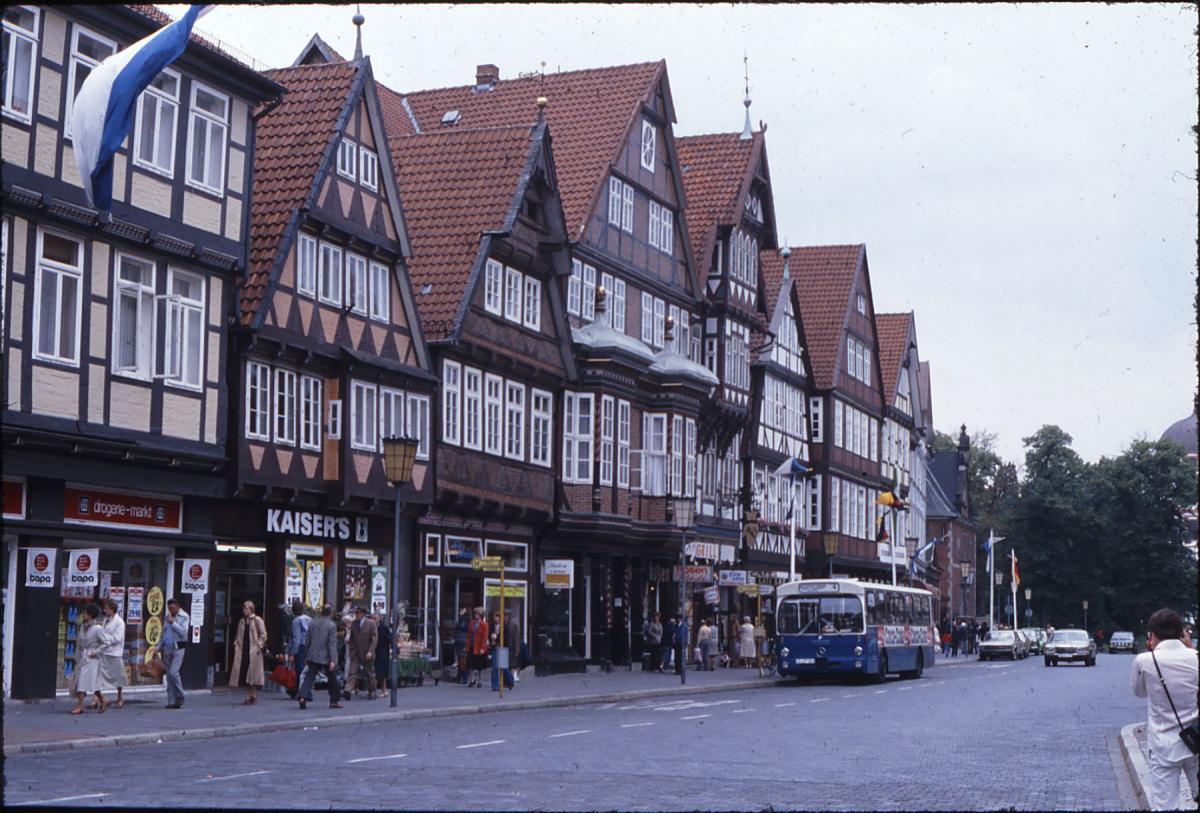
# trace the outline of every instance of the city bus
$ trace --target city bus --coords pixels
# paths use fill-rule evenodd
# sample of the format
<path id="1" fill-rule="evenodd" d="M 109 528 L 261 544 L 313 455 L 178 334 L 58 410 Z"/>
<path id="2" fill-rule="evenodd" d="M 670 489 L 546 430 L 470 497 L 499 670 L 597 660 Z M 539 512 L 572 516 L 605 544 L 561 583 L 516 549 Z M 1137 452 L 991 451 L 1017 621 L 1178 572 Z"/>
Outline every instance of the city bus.
<path id="1" fill-rule="evenodd" d="M 926 590 L 858 581 L 854 579 L 822 579 L 791 582 L 777 588 L 777 667 L 780 675 L 801 678 L 818 674 L 861 675 L 880 684 L 888 673 L 897 673 L 906 678 L 920 678 L 925 668 L 934 665 L 936 633 L 932 617 L 932 594 Z"/>

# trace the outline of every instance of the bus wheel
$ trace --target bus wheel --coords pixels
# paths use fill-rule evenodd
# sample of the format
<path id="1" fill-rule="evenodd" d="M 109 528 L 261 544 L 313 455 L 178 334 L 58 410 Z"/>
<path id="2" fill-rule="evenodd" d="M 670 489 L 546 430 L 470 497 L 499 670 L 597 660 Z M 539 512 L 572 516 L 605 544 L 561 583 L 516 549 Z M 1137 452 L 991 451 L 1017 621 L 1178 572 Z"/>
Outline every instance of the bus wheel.
<path id="1" fill-rule="evenodd" d="M 871 676 L 871 682 L 877 684 L 883 684 L 886 678 L 887 668 L 887 656 L 885 651 L 880 653 L 879 670 L 877 674 Z"/>
<path id="2" fill-rule="evenodd" d="M 918 652 L 915 669 L 904 672 L 902 676 L 906 679 L 920 679 L 923 674 L 923 653 Z"/>

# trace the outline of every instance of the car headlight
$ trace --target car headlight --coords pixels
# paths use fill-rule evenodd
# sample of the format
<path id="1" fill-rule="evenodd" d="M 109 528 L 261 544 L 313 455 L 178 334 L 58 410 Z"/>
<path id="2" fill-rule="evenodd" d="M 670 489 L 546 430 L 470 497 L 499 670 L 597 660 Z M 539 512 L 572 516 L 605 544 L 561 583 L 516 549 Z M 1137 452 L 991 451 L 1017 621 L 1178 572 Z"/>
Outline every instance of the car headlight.
<path id="1" fill-rule="evenodd" d="M 788 657 L 790 653 L 789 649 L 787 647 L 783 647 L 780 651 L 780 656 L 784 658 Z"/>
<path id="2" fill-rule="evenodd" d="M 863 652 L 862 646 L 856 646 L 853 651 L 856 657 L 861 656 Z"/>

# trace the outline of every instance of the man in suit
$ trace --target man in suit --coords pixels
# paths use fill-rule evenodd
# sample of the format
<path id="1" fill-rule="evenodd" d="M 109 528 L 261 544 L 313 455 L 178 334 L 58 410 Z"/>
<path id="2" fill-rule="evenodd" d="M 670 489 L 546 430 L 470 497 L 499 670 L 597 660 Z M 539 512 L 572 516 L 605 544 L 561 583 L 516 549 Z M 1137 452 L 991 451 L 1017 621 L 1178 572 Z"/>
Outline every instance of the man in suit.
<path id="1" fill-rule="evenodd" d="M 373 686 L 373 676 L 375 654 L 378 643 L 378 631 L 376 622 L 368 616 L 364 607 L 360 606 L 355 608 L 355 619 L 351 627 L 348 651 L 348 677 L 350 682 L 349 691 L 352 698 L 359 690 L 359 668 L 364 668 L 367 673 L 368 686 Z M 368 691 L 368 699 L 374 699 L 374 691 Z"/>
<path id="2" fill-rule="evenodd" d="M 313 696 L 313 683 L 318 672 L 325 672 L 327 680 L 331 708 L 341 708 L 339 683 L 337 673 L 337 628 L 332 618 L 333 608 L 326 604 L 322 609 L 320 617 L 315 619 L 309 624 L 305 642 L 306 661 L 298 694 L 300 708 L 304 709 Z"/>

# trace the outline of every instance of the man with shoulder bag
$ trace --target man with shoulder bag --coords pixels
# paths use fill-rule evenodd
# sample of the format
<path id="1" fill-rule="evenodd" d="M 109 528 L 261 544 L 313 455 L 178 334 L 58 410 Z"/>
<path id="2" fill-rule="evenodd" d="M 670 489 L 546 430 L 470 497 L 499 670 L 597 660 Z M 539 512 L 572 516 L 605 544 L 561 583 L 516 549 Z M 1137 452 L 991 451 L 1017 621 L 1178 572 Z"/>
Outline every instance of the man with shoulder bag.
<path id="1" fill-rule="evenodd" d="M 1146 728 L 1150 776 L 1149 801 L 1152 810 L 1176 810 L 1180 804 L 1180 774 L 1187 780 L 1191 799 L 1198 800 L 1197 772 L 1200 767 L 1200 731 L 1197 727 L 1198 719 L 1197 695 L 1200 664 L 1196 652 L 1181 642 L 1182 622 L 1178 612 L 1164 608 L 1152 614 L 1148 621 L 1147 651 L 1136 656 L 1131 667 L 1131 688 L 1136 696 L 1147 698 L 1148 719 Z"/>

